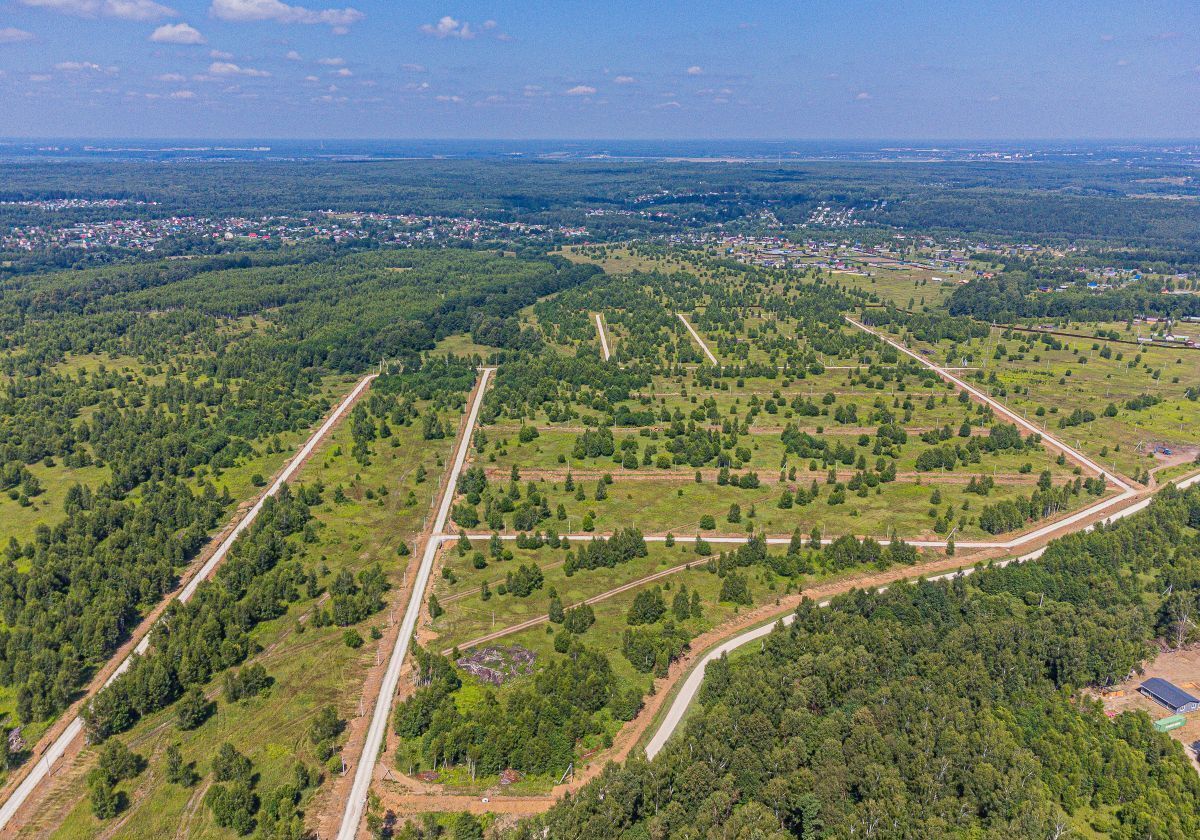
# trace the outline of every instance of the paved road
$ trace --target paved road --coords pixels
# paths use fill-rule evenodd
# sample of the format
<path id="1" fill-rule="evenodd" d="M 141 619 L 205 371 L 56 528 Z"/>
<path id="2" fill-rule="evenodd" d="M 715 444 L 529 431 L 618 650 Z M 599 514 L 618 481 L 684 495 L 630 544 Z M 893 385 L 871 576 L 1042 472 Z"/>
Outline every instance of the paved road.
<path id="1" fill-rule="evenodd" d="M 450 508 L 455 496 L 456 485 L 467 455 L 473 429 L 476 423 L 489 380 L 496 368 L 483 368 L 474 400 L 459 442 L 450 477 L 441 499 L 430 537 L 427 542 L 393 652 L 383 679 L 355 772 L 354 778 L 338 835 L 338 840 L 355 840 L 363 814 L 376 763 L 385 735 L 393 698 L 397 689 L 401 668 L 406 657 L 421 609 L 432 566 L 440 544 L 449 537 L 443 534 Z"/>
<path id="2" fill-rule="evenodd" d="M 659 727 L 647 745 L 645 754 L 651 759 L 658 754 L 682 721 L 687 709 L 702 684 L 707 664 L 744 645 L 767 636 L 775 628 L 775 622 L 771 622 L 730 639 L 711 650 L 700 659 L 689 674 Z M 1150 504 L 1152 497 L 1147 497 L 1103 520 L 1107 524 L 1142 511 Z M 1041 557 L 1046 548 L 1042 547 L 1021 556 L 997 562 L 999 566 L 1030 561 Z M 951 572 L 929 578 L 933 580 L 949 579 L 959 574 L 966 575 L 974 571 L 968 568 L 958 572 Z M 1177 486 L 1183 489 L 1200 481 L 1200 473 L 1179 482 Z M 794 613 L 790 613 L 780 619 L 784 625 L 790 625 L 794 620 Z M 823 601 L 819 606 L 827 606 L 830 601 Z M 1090 530 L 1095 526 L 1090 525 L 1082 530 Z"/>
<path id="3" fill-rule="evenodd" d="M 713 365 L 719 365 L 718 361 L 698 333 L 689 322 L 683 313 L 677 313 L 677 316 L 697 343 Z"/>
<path id="4" fill-rule="evenodd" d="M 608 341 L 606 335 L 601 316 L 598 312 L 594 317 L 602 348 L 604 361 L 608 361 L 611 355 Z"/>
<path id="5" fill-rule="evenodd" d="M 202 581 L 208 579 L 227 554 L 232 545 L 245 529 L 249 527 L 258 516 L 267 498 L 274 496 L 294 474 L 374 378 L 374 374 L 364 377 L 312 435 L 279 475 L 275 481 L 225 538 L 201 568 L 174 597 L 184 603 L 191 598 Z M 76 716 L 45 751 L 36 764 L 0 809 L 0 830 L 4 829 L 17 811 L 45 778 L 54 764 L 83 732 L 83 721 Z M 125 658 L 101 687 L 105 688 L 132 665 L 133 654 Z M 134 649 L 137 655 L 145 654 L 151 634 L 147 633 Z"/>

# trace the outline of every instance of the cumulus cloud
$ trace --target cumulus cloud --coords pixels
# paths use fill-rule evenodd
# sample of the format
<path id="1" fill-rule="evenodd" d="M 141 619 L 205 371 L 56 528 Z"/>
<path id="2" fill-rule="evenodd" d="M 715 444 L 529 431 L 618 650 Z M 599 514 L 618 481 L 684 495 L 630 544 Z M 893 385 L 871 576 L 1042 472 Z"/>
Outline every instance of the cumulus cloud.
<path id="1" fill-rule="evenodd" d="M 668 101 L 652 106 L 656 109 L 677 109 L 682 107 L 678 101 Z"/>
<path id="2" fill-rule="evenodd" d="M 340 57 L 329 57 L 318 59 L 319 64 L 327 66 L 341 66 L 345 64 L 345 60 Z"/>
<path id="3" fill-rule="evenodd" d="M 271 21 L 288 24 L 322 24 L 343 30 L 348 26 L 363 19 L 363 13 L 351 7 L 313 10 L 300 5 L 290 5 L 279 0 L 212 0 L 210 14 L 222 20 L 236 22 Z"/>
<path id="4" fill-rule="evenodd" d="M 637 81 L 634 77 L 627 75 L 620 75 L 615 77 L 613 81 L 617 84 L 625 85 L 634 83 Z"/>
<path id="5" fill-rule="evenodd" d="M 451 16 L 445 15 L 435 24 L 424 24 L 419 29 L 424 33 L 442 39 L 448 38 L 473 39 L 477 35 L 470 27 L 469 23 L 465 21 L 461 22 Z"/>
<path id="6" fill-rule="evenodd" d="M 405 63 L 401 65 L 403 70 L 414 73 L 422 73 L 426 72 L 426 66 L 416 63 Z"/>
<path id="7" fill-rule="evenodd" d="M 302 56 L 298 51 L 294 50 L 289 50 L 285 55 L 285 59 L 292 61 L 298 61 L 302 60 Z"/>
<path id="8" fill-rule="evenodd" d="M 436 95 L 436 101 L 444 103 L 459 103 L 463 102 L 463 97 L 456 95 Z"/>
<path id="9" fill-rule="evenodd" d="M 178 14 L 174 9 L 150 0 L 20 0 L 22 5 L 68 14 L 87 17 L 112 17 L 127 20 L 145 21 L 174 16 Z"/>
<path id="10" fill-rule="evenodd" d="M 854 98 L 858 101 L 866 101 L 871 99 L 871 94 L 865 91 L 860 91 Z"/>
<path id="11" fill-rule="evenodd" d="M 154 78 L 158 81 L 168 83 L 178 83 L 186 81 L 186 77 L 178 73 L 167 73 L 165 74 L 160 74 Z"/>
<path id="12" fill-rule="evenodd" d="M 343 67 L 335 71 L 334 75 L 340 77 L 345 78 L 353 76 L 353 72 L 348 68 Z"/>
<path id="13" fill-rule="evenodd" d="M 576 96 L 587 96 L 595 94 L 598 90 L 596 88 L 588 85 L 577 85 L 567 90 L 565 95 Z"/>
<path id="14" fill-rule="evenodd" d="M 220 61 L 228 61 L 233 58 L 233 53 L 226 52 L 223 50 L 208 50 L 208 57 Z"/>
<path id="15" fill-rule="evenodd" d="M 688 75 L 694 76 L 703 75 L 703 68 L 698 65 L 692 65 L 685 70 Z"/>
<path id="16" fill-rule="evenodd" d="M 248 67 L 242 67 L 234 63 L 226 61 L 217 61 L 209 65 L 208 72 L 215 76 L 243 76 L 248 77 L 261 78 L 270 76 L 270 72 Z"/>
<path id="17" fill-rule="evenodd" d="M 204 36 L 197 30 L 186 23 L 179 23 L 175 24 L 167 24 L 157 27 L 150 37 L 151 42 L 172 44 L 191 45 L 202 44 L 206 42 Z"/>
<path id="18" fill-rule="evenodd" d="M 35 36 L 27 31 L 13 27 L 0 28 L 0 44 L 9 44 L 32 40 Z"/>
<path id="19" fill-rule="evenodd" d="M 195 98 L 195 93 L 190 90 L 178 90 L 170 93 L 170 98 L 177 100 L 187 100 Z"/>

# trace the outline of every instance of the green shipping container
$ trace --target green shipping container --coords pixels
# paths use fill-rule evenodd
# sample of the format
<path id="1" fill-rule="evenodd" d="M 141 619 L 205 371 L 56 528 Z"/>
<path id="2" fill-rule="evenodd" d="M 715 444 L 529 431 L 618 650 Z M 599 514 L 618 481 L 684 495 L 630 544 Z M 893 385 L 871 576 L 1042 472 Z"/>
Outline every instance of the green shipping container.
<path id="1" fill-rule="evenodd" d="M 1180 715 L 1173 715 L 1154 722 L 1153 727 L 1160 732 L 1167 732 L 1183 727 L 1187 720 L 1186 716 Z"/>

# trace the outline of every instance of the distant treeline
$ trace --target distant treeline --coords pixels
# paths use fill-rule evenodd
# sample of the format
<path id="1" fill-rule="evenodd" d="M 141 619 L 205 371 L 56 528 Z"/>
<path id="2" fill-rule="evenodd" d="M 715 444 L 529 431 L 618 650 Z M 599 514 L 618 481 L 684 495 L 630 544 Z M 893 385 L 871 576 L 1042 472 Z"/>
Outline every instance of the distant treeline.
<path id="1" fill-rule="evenodd" d="M 1065 290 L 1042 293 L 1036 290 L 1048 281 L 1019 272 L 1000 274 L 991 278 L 980 278 L 956 288 L 947 301 L 947 308 L 952 315 L 969 315 L 988 322 L 1005 323 L 1019 319 L 1066 318 L 1077 321 L 1101 321 L 1128 320 L 1141 315 L 1164 317 L 1200 316 L 1200 294 L 1162 294 L 1161 290 L 1139 282 L 1123 288 L 1095 292 L 1074 285 Z"/>
<path id="2" fill-rule="evenodd" d="M 822 162 L 724 164 L 701 162 L 494 160 L 412 160 L 364 162 L 301 161 L 211 162 L 58 161 L 6 163 L 0 201 L 73 197 L 114 198 L 158 202 L 157 206 L 77 209 L 49 213 L 26 207 L 0 207 L 0 226 L 151 215 L 187 214 L 197 216 L 295 214 L 328 209 L 471 216 L 507 221 L 588 225 L 600 239 L 666 233 L 718 223 L 750 224 L 767 207 L 785 224 L 804 222 L 816 205 L 854 206 L 866 225 L 1006 237 L 1103 242 L 1152 247 L 1193 247 L 1200 235 L 1200 221 L 1191 202 L 1129 197 L 1186 191 L 1190 188 L 1147 181 L 1151 175 L 1191 174 L 1165 165 L 1158 171 L 1092 164 L 945 162 L 935 164 Z M 648 211 L 642 214 L 584 215 L 590 209 Z"/>

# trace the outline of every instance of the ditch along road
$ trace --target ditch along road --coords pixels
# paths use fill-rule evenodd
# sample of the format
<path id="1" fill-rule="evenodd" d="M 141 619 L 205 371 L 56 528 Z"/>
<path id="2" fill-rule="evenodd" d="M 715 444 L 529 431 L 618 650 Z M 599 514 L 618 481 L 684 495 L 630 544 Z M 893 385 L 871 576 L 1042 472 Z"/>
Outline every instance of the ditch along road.
<path id="1" fill-rule="evenodd" d="M 473 402 L 461 432 L 448 481 L 443 491 L 431 532 L 426 544 L 396 641 L 379 689 L 372 715 L 354 771 L 354 776 L 337 835 L 338 840 L 355 840 L 362 819 L 375 768 L 385 736 L 393 699 L 398 686 L 401 669 L 408 651 L 424 601 L 424 597 L 435 558 L 442 543 L 449 538 L 443 533 L 456 492 L 457 481 L 462 471 L 485 393 L 495 368 L 482 368 Z"/>
<path id="2" fill-rule="evenodd" d="M 610 348 L 603 322 L 602 317 L 600 313 L 595 313 L 594 317 L 597 330 L 601 344 L 604 360 L 609 361 L 611 357 Z"/>
<path id="3" fill-rule="evenodd" d="M 15 775 L 12 783 L 17 784 L 0 808 L 0 832 L 5 831 L 14 817 L 52 773 L 55 763 L 77 744 L 82 744 L 84 725 L 79 713 L 88 701 L 130 667 L 134 656 L 144 654 L 148 648 L 151 630 L 172 601 L 186 602 L 193 596 L 200 583 L 209 578 L 224 560 L 232 544 L 257 518 L 267 499 L 277 494 L 307 460 L 320 443 L 346 414 L 378 374 L 370 374 L 363 377 L 311 435 L 302 447 L 280 471 L 252 507 L 216 536 L 215 550 L 183 576 L 184 585 L 166 598 L 143 619 L 130 638 L 98 673 L 83 695 L 33 748 L 33 757 L 27 765 L 24 775 Z"/>

